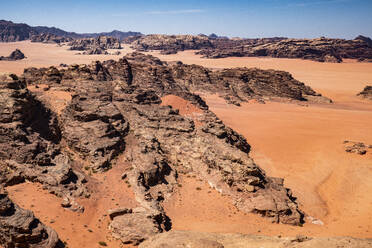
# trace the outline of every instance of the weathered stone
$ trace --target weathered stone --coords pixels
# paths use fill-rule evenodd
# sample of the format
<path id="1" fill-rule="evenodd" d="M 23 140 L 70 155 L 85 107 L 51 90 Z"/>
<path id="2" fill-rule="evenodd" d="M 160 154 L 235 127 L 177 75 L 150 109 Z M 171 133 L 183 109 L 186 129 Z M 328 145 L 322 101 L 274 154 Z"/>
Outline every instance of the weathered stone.
<path id="1" fill-rule="evenodd" d="M 59 239 L 57 233 L 52 229 L 41 223 L 34 215 L 31 211 L 22 209 L 11 201 L 5 192 L 0 189 L 0 244 L 5 248 L 21 247 L 30 248 L 54 248 L 61 247 L 62 243 Z"/>
<path id="2" fill-rule="evenodd" d="M 372 86 L 366 86 L 363 90 L 363 91 L 357 94 L 359 96 L 366 99 L 372 100 Z"/>
<path id="3" fill-rule="evenodd" d="M 25 55 L 18 49 L 17 49 L 13 51 L 10 55 L 6 57 L 2 56 L 0 56 L 0 60 L 13 61 L 17 60 L 21 60 L 25 58 Z"/>

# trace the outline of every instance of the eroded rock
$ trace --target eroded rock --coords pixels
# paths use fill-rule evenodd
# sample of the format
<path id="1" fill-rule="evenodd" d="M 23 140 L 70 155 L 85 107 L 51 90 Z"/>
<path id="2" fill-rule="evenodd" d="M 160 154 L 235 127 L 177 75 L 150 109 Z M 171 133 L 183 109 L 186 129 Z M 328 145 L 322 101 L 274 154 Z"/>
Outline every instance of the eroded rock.
<path id="1" fill-rule="evenodd" d="M 17 60 L 21 60 L 25 58 L 26 58 L 24 54 L 18 49 L 17 49 L 13 51 L 10 55 L 6 57 L 2 56 L 0 56 L 0 60 L 13 61 Z"/>
<path id="2" fill-rule="evenodd" d="M 62 206 L 71 208 L 74 204 L 68 196 L 62 194 L 66 184 L 74 187 L 72 192 L 82 192 L 84 175 L 77 173 L 81 167 L 80 160 L 84 160 L 86 169 L 93 172 L 103 172 L 111 167 L 118 155 L 122 153 L 127 162 L 131 165 L 131 169 L 125 172 L 125 181 L 131 185 L 141 209 L 119 209 L 110 213 L 111 225 L 114 235 L 125 243 L 138 243 L 156 234 L 171 229 L 171 223 L 162 206 L 162 202 L 170 197 L 177 186 L 179 173 L 194 173 L 201 179 L 232 199 L 241 211 L 258 213 L 270 218 L 275 222 L 299 225 L 303 223 L 303 215 L 290 191 L 283 186 L 283 180 L 269 177 L 254 162 L 249 156 L 250 147 L 245 138 L 226 126 L 214 113 L 208 110 L 208 106 L 196 92 L 211 94 L 218 93 L 230 103 L 238 104 L 251 99 L 265 100 L 278 99 L 285 101 L 313 101 L 324 98 L 307 86 L 296 80 L 289 73 L 278 71 L 241 68 L 212 71 L 200 66 L 164 62 L 154 57 L 136 53 L 132 53 L 117 61 L 95 62 L 89 65 L 72 65 L 59 68 L 54 67 L 37 69 L 33 68 L 26 69 L 21 80 L 13 79 L 14 89 L 10 90 L 6 87 L 6 92 L 17 95 L 20 103 L 36 102 L 43 115 L 33 114 L 47 128 L 37 129 L 29 134 L 46 147 L 37 155 L 44 159 L 32 160 L 33 170 L 43 163 L 45 176 L 52 175 L 56 178 L 66 175 L 61 183 L 55 182 L 56 188 L 66 200 L 62 200 Z M 198 111 L 197 119 L 192 116 L 182 115 L 170 106 L 162 106 L 162 96 L 174 95 L 190 102 Z M 48 92 L 69 92 L 72 97 L 58 113 L 51 112 L 48 107 L 48 99 L 41 97 Z M 25 164 L 16 155 L 6 167 L 19 173 L 14 175 L 11 180 L 18 181 L 18 175 L 24 172 L 12 164 Z M 25 89 L 24 83 L 35 87 L 41 84 L 48 91 L 40 90 L 32 94 Z M 58 163 L 54 162 L 57 157 L 63 171 L 53 174 L 52 168 L 59 168 Z M 3 117 L 14 118 L 18 116 L 12 112 Z M 20 111 L 13 111 L 23 118 L 22 109 L 27 107 L 20 107 Z M 36 173 L 36 179 L 45 184 Z M 20 122 L 27 128 L 28 122 Z M 26 149 L 25 155 L 30 154 Z M 9 100 L 3 104 L 10 104 Z M 70 155 L 64 160 L 65 155 Z"/>
<path id="3" fill-rule="evenodd" d="M 51 228 L 46 226 L 37 219 L 31 211 L 23 209 L 11 201 L 6 193 L 0 189 L 0 244 L 5 248 L 21 247 L 30 248 L 52 248 L 63 247 L 62 243 L 59 239 L 57 233 Z"/>
<path id="4" fill-rule="evenodd" d="M 358 96 L 359 96 L 366 99 L 372 100 L 372 86 L 366 86 L 359 94 L 358 92 Z"/>

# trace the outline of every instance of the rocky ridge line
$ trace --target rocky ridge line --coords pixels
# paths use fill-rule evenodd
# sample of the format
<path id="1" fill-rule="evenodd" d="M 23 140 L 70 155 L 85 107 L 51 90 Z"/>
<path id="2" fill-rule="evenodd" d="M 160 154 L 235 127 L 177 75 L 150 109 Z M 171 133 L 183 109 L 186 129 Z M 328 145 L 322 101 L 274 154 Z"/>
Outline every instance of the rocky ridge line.
<path id="1" fill-rule="evenodd" d="M 325 99 L 309 87 L 294 79 L 287 72 L 242 68 L 213 71 L 200 66 L 164 62 L 154 57 L 137 53 L 133 53 L 117 61 L 95 62 L 89 65 L 72 65 L 59 69 L 54 67 L 26 69 L 21 78 L 14 76 L 1 79 L 0 97 L 1 101 L 0 138 L 0 159 L 5 162 L 0 174 L 0 183 L 5 186 L 23 182 L 27 180 L 40 183 L 51 192 L 64 199 L 62 205 L 69 206 L 75 197 L 90 196 L 85 184 L 90 177 L 84 173 L 82 161 L 89 171 L 102 173 L 115 165 L 115 158 L 121 153 L 133 167 L 125 174 L 141 207 L 123 211 L 115 209 L 110 226 L 114 236 L 121 239 L 123 243 L 138 243 L 157 233 L 171 230 L 171 222 L 162 206 L 162 202 L 171 196 L 180 174 L 194 174 L 231 198 L 241 211 L 258 213 L 269 218 L 274 222 L 301 225 L 303 221 L 303 216 L 290 190 L 284 187 L 282 179 L 268 177 L 249 156 L 250 147 L 245 138 L 223 124 L 195 92 L 219 93 L 228 101 L 235 104 L 252 99 L 279 99 L 295 101 L 316 101 Z M 169 106 L 161 106 L 161 96 L 174 95 L 189 101 L 201 110 L 196 119 L 180 115 L 178 111 Z M 65 92 L 71 95 L 71 99 L 61 111 L 54 112 L 50 102 L 42 95 L 54 91 Z M 25 86 L 38 87 L 42 84 L 47 86 L 38 92 L 30 92 Z"/>
<path id="2" fill-rule="evenodd" d="M 363 36 L 359 36 L 352 40 L 324 38 L 310 39 L 293 39 L 277 37 L 272 38 L 252 39 L 246 39 L 212 38 L 201 35 L 197 36 L 187 35 L 147 35 L 147 36 L 127 38 L 126 42 L 131 44 L 131 47 L 139 51 L 160 50 L 162 54 L 173 54 L 179 51 L 190 50 L 201 50 L 196 53 L 202 55 L 207 58 L 244 57 L 255 57 L 266 56 L 278 58 L 296 58 L 307 59 L 322 62 L 342 62 L 343 59 L 357 59 L 360 61 L 372 61 L 372 46 L 371 39 Z"/>

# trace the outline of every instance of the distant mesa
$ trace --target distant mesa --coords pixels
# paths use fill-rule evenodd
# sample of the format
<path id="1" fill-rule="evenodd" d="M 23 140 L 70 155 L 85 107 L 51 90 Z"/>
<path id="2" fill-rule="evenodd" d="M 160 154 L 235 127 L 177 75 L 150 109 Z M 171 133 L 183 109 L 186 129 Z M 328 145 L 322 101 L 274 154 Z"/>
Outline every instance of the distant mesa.
<path id="1" fill-rule="evenodd" d="M 126 32 L 115 30 L 111 32 L 95 33 L 83 33 L 83 34 L 72 32 L 68 32 L 58 28 L 53 27 L 39 26 L 33 27 L 23 23 L 14 23 L 10 21 L 0 20 L 0 42 L 10 42 L 28 40 L 32 40 L 35 42 L 42 42 L 49 43 L 53 41 L 57 43 L 61 42 L 61 37 L 69 39 L 94 38 L 101 36 L 110 36 L 122 40 L 127 37 L 132 36 L 142 35 L 141 33 L 132 31 Z"/>
<path id="2" fill-rule="evenodd" d="M 207 36 L 202 34 L 197 36 L 187 35 L 148 35 L 139 37 L 131 42 L 131 46 L 138 51 L 160 50 L 160 54 L 173 54 L 179 51 L 190 50 L 201 50 L 196 53 L 206 58 L 244 57 L 263 57 L 288 58 L 298 58 L 312 60 L 320 62 L 326 62 L 339 63 L 346 59 L 356 59 L 367 62 L 372 60 L 372 51 L 371 38 L 360 36 L 353 40 L 337 39 L 327 38 L 323 37 L 315 39 L 291 39 L 283 37 L 249 39 L 220 37 L 214 34 Z"/>
<path id="3" fill-rule="evenodd" d="M 71 47 L 69 49 L 71 50 L 84 51 L 83 54 L 88 54 L 86 55 L 95 54 L 108 54 L 107 49 L 122 49 L 121 44 L 119 39 L 117 38 L 105 36 L 100 36 L 96 38 L 91 38 L 75 39 L 67 44 Z"/>
<path id="4" fill-rule="evenodd" d="M 162 54 L 174 54 L 180 51 L 189 50 L 200 50 L 196 53 L 206 58 L 248 57 L 296 58 L 324 62 L 339 63 L 346 59 L 356 59 L 361 62 L 372 62 L 372 40 L 368 37 L 360 35 L 352 40 L 330 38 L 322 37 L 314 39 L 294 39 L 283 37 L 261 38 L 230 38 L 213 33 L 209 35 L 202 34 L 196 35 L 162 35 L 156 34 L 144 35 L 139 32 L 124 32 L 116 30 L 111 32 L 95 33 L 80 33 L 69 32 L 53 27 L 48 27 L 42 26 L 32 27 L 26 24 L 13 23 L 9 21 L 0 20 L 0 42 L 6 42 L 26 40 L 30 40 L 34 42 L 53 43 L 58 43 L 73 42 L 73 40 L 80 40 L 74 43 L 72 50 L 79 50 L 81 40 L 98 39 L 100 37 L 111 37 L 123 43 L 128 44 L 137 51 L 145 51 L 158 50 Z M 84 54 L 106 54 L 106 48 L 99 46 L 94 46 L 84 50 Z"/>
<path id="5" fill-rule="evenodd" d="M 54 34 L 46 33 L 42 33 L 40 34 L 32 35 L 30 39 L 31 41 L 31 42 L 50 43 L 56 43 L 58 44 L 72 41 L 73 39 L 69 37 L 59 36 Z"/>
<path id="6" fill-rule="evenodd" d="M 17 49 L 13 51 L 10 55 L 6 57 L 2 56 L 0 56 L 0 60 L 9 61 L 21 60 L 25 58 L 26 58 L 24 54 L 18 49 Z"/>

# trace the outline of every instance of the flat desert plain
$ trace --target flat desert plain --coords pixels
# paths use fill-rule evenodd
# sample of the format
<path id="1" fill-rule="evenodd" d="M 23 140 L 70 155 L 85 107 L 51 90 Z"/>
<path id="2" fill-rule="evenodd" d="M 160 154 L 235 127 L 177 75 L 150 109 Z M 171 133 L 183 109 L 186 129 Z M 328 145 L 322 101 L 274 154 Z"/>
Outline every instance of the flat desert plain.
<path id="1" fill-rule="evenodd" d="M 252 102 L 244 104 L 240 107 L 229 105 L 216 95 L 203 95 L 211 109 L 229 126 L 245 136 L 252 147 L 251 155 L 259 166 L 264 169 L 269 176 L 285 178 L 285 186 L 291 189 L 298 200 L 300 207 L 306 214 L 306 223 L 302 228 L 272 223 L 267 219 L 251 214 L 245 214 L 238 211 L 229 199 L 192 177 L 181 178 L 182 186 L 165 205 L 166 212 L 172 220 L 173 229 L 215 232 L 233 232 L 272 235 L 293 236 L 300 234 L 311 236 L 337 236 L 372 237 L 372 149 L 365 155 L 352 154 L 345 152 L 343 141 L 347 140 L 364 142 L 372 145 L 372 102 L 358 98 L 356 94 L 367 85 L 372 85 L 372 63 L 358 63 L 354 61 L 346 61 L 340 64 L 315 62 L 295 59 L 247 58 L 203 59 L 190 50 L 173 55 L 161 55 L 156 52 L 150 53 L 166 61 L 178 60 L 188 64 L 197 64 L 212 68 L 253 67 L 288 71 L 297 79 L 312 87 L 316 91 L 333 100 L 333 104 L 305 104 L 270 102 L 263 104 Z M 89 63 L 94 60 L 118 59 L 122 56 L 92 55 L 75 55 L 75 51 L 68 51 L 66 47 L 60 47 L 56 45 L 24 42 L 0 43 L 0 55 L 7 55 L 17 47 L 27 56 L 27 60 L 15 61 L 0 61 L 0 72 L 10 72 L 21 74 L 25 67 L 80 63 Z M 45 206 L 50 202 L 55 202 L 52 196 L 45 196 L 42 204 L 31 203 L 25 197 L 37 199 L 40 194 L 39 188 L 18 186 L 8 189 L 12 199 L 21 205 L 34 211 L 43 220 L 51 220 L 50 214 Z M 79 232 L 88 221 L 87 217 L 81 217 L 66 225 L 49 224 L 64 238 L 74 239 L 71 235 Z M 188 103 L 167 99 L 169 104 L 181 109 L 180 113 L 186 112 L 182 107 L 190 107 Z M 94 207 L 105 213 L 107 206 L 100 206 L 108 202 L 97 200 Z M 70 222 L 73 217 L 71 213 L 71 218 L 58 220 L 59 223 Z M 94 232 L 100 232 L 101 225 L 95 223 Z M 74 232 L 67 230 L 71 224 L 75 225 Z M 122 50 L 122 54 L 132 51 L 127 47 Z M 114 187 L 110 195 L 118 197 Z M 86 237 L 90 235 L 88 231 L 80 233 Z M 130 189 L 126 189 L 126 194 L 130 197 Z M 88 210 L 87 215 L 97 215 Z M 107 233 L 101 231 L 103 238 Z"/>

